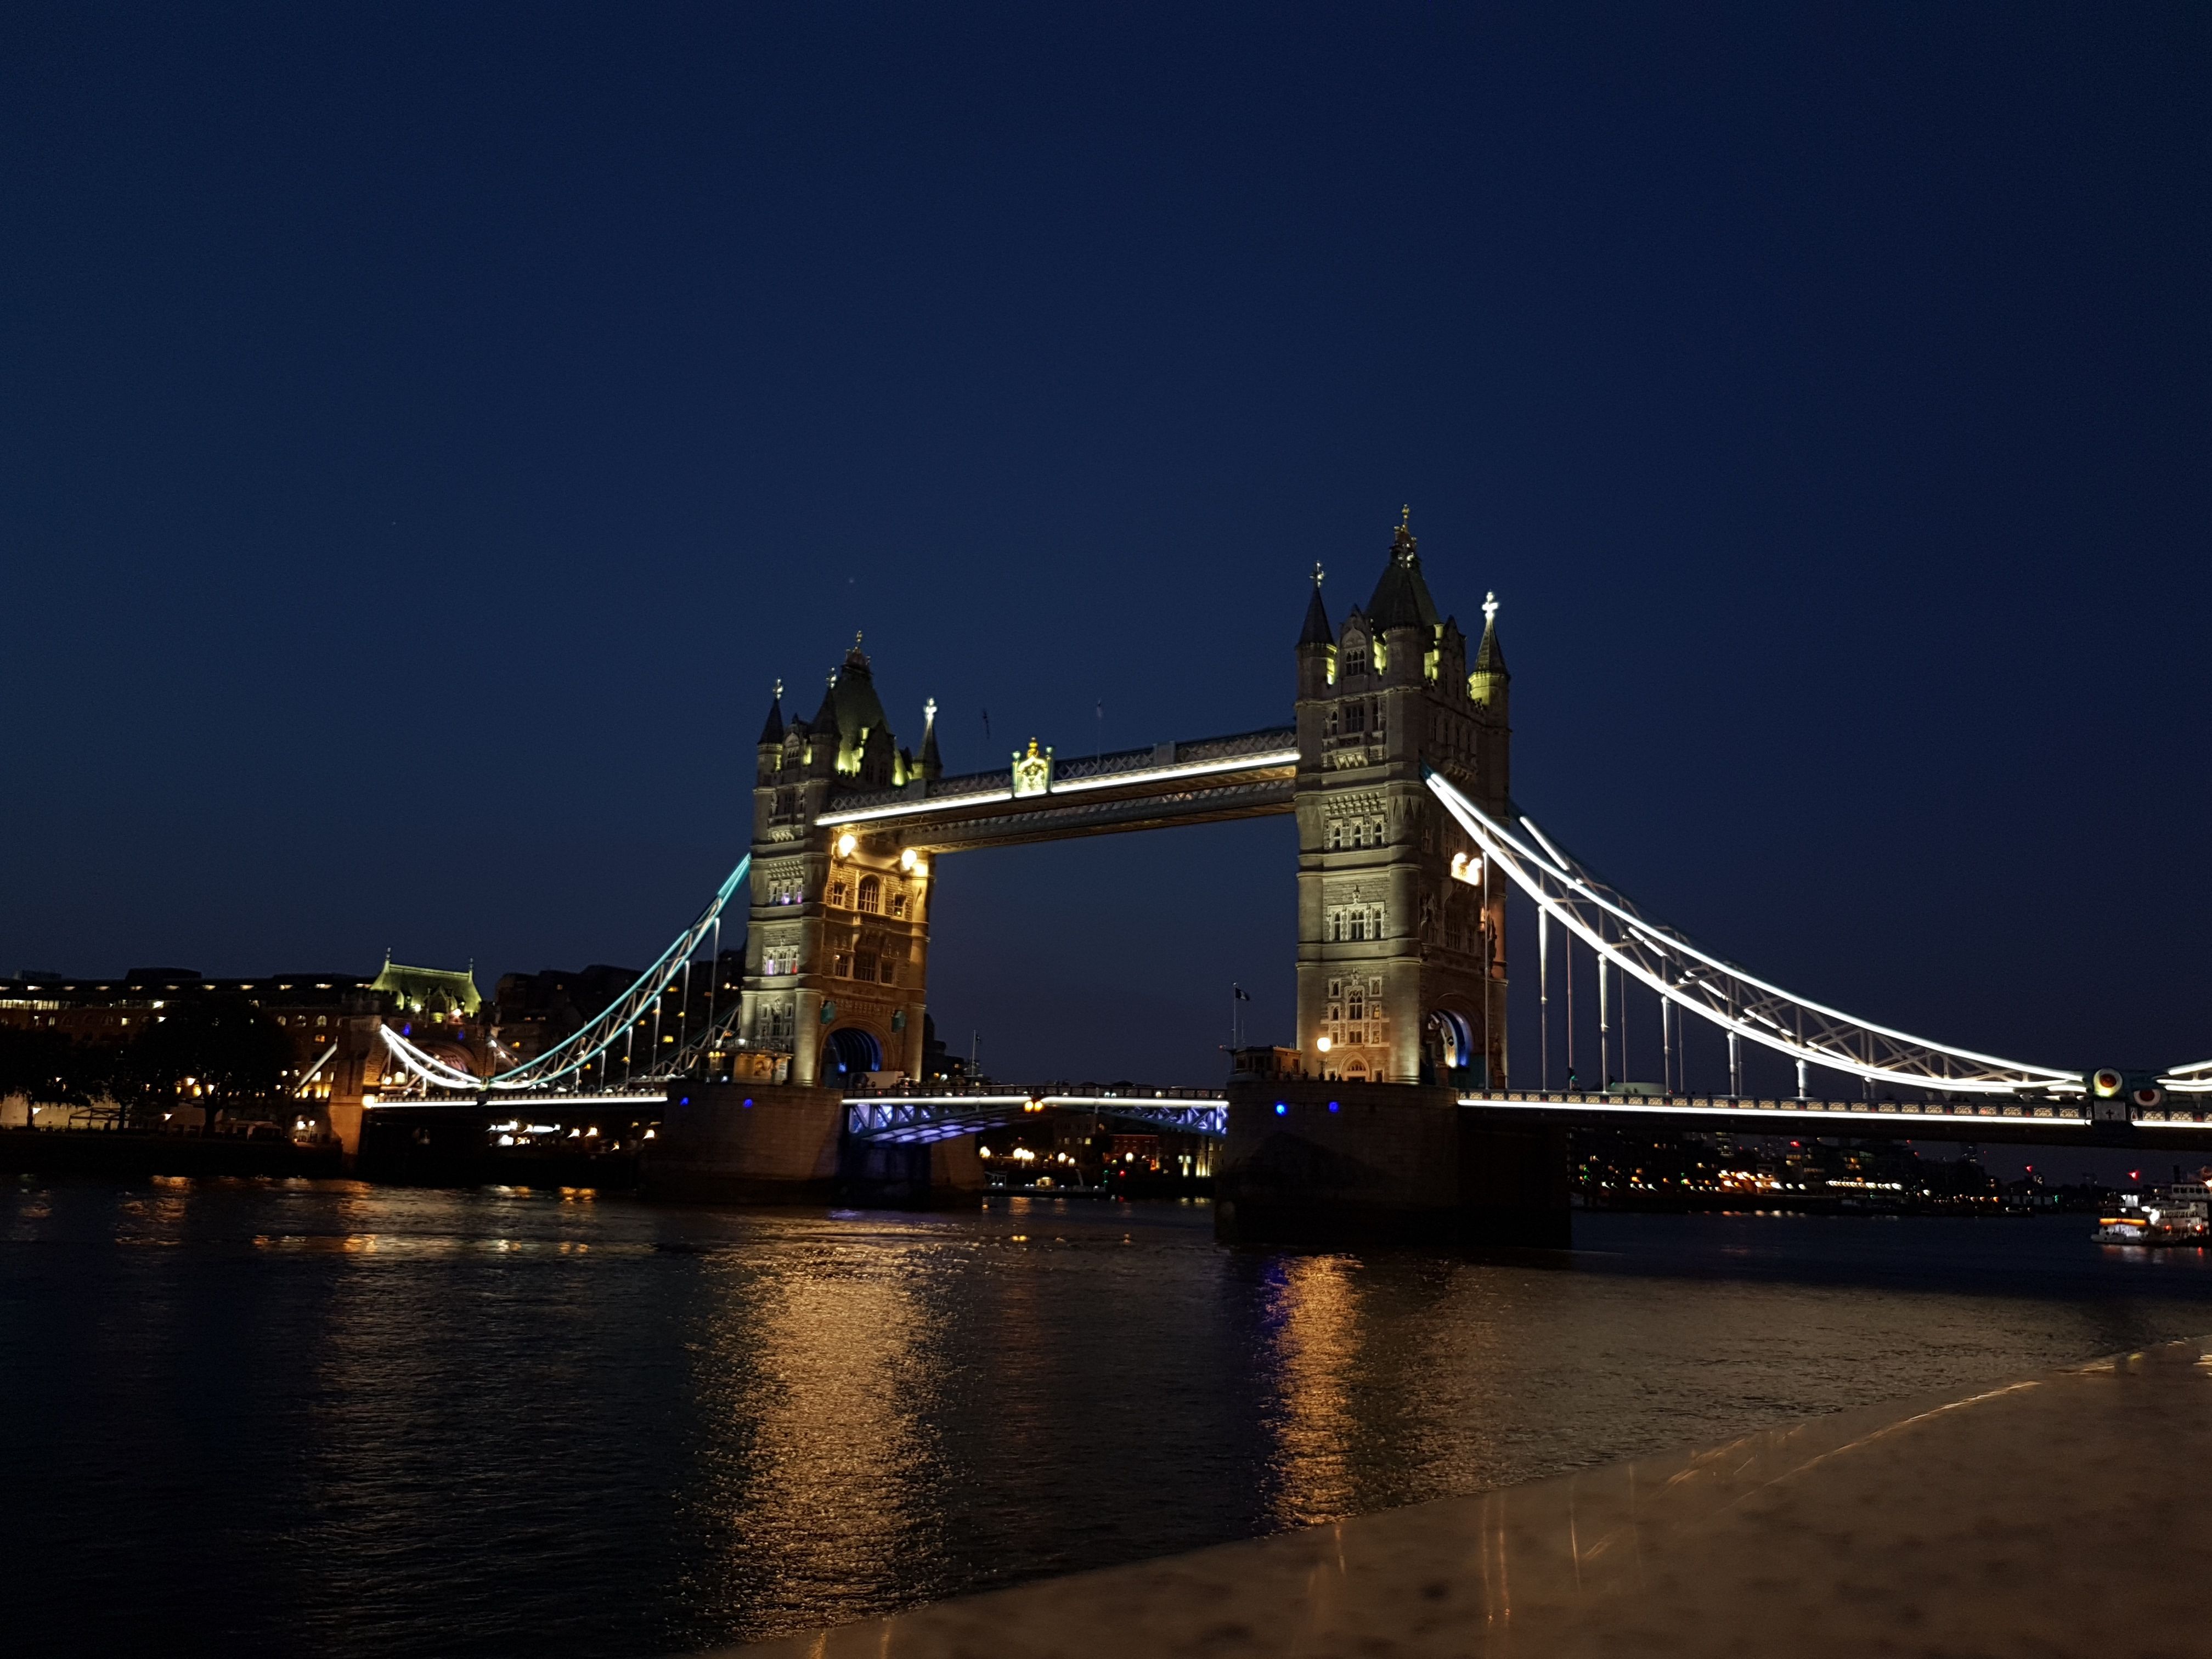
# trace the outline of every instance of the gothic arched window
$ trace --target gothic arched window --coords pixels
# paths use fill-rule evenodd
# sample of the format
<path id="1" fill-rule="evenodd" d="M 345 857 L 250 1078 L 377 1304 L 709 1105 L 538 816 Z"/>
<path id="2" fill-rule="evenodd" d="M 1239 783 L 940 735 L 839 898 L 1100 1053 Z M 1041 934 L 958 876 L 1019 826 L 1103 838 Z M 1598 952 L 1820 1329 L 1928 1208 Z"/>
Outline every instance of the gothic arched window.
<path id="1" fill-rule="evenodd" d="M 862 912 L 874 914 L 881 909 L 881 889 L 878 878 L 872 875 L 862 878 L 859 884 L 858 893 L 858 907 Z"/>

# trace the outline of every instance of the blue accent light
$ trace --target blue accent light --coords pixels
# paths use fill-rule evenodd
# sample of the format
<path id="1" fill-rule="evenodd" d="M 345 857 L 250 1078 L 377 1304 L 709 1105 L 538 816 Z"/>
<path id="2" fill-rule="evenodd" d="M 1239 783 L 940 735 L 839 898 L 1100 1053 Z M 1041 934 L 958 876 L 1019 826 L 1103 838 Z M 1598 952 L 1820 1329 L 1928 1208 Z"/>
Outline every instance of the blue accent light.
<path id="1" fill-rule="evenodd" d="M 754 1101 L 749 1097 L 743 1100 L 743 1106 L 746 1109 L 750 1109 L 754 1104 Z"/>
<path id="2" fill-rule="evenodd" d="M 690 1103 L 690 1097 L 687 1096 L 680 1097 L 678 1103 L 679 1105 L 687 1106 Z"/>
<path id="3" fill-rule="evenodd" d="M 1277 1102 L 1273 1109 L 1276 1115 L 1279 1116 L 1286 1115 L 1288 1109 L 1285 1103 Z"/>
<path id="4" fill-rule="evenodd" d="M 1328 1109 L 1332 1113 L 1337 1113 L 1340 1109 L 1340 1103 L 1333 1100 L 1328 1103 Z"/>

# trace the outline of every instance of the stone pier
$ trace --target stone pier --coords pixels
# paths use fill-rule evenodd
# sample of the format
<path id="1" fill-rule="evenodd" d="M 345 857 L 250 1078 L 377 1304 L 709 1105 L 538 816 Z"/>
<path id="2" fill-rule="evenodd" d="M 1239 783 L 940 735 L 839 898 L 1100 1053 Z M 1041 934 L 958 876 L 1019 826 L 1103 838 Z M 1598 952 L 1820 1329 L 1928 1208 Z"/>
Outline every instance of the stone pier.
<path id="1" fill-rule="evenodd" d="M 1227 1140 L 1216 1176 L 1216 1233 L 1224 1241 L 1335 1248 L 1381 1245 L 1565 1248 L 1571 1242 L 1568 1152 L 1564 1128 L 1462 1109 L 1449 1087 L 1287 1079 L 1231 1080 L 1228 1093 Z"/>
<path id="2" fill-rule="evenodd" d="M 980 1202 L 984 1182 L 973 1136 L 922 1146 L 869 1146 L 847 1139 L 842 1095 L 834 1089 L 806 1085 L 738 1082 L 672 1085 L 658 1135 L 641 1164 L 641 1187 L 648 1197 L 725 1204 L 848 1204 L 913 1208 L 969 1206 Z"/>

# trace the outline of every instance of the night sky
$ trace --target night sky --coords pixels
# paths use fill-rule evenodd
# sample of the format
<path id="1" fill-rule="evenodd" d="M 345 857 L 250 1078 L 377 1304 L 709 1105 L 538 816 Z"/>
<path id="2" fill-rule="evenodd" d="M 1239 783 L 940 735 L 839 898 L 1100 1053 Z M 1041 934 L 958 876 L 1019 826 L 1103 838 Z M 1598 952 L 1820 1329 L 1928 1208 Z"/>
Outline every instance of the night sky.
<path id="1" fill-rule="evenodd" d="M 2212 18 L 2198 6 L 1491 9 L 1415 7 L 15 7 L 0 20 L 0 555 L 6 577 L 0 969 L 373 971 L 383 957 L 501 971 L 649 959 L 744 850 L 756 734 L 779 676 L 802 715 L 859 629 L 902 743 L 933 695 L 950 769 L 996 766 L 1032 734 L 1069 755 L 1284 722 L 1311 566 L 1325 563 L 1332 615 L 1368 597 L 1407 502 L 1436 597 L 1472 633 L 1492 588 L 1513 678 L 1519 804 L 1655 914 L 1767 977 L 1881 1021 L 2034 1061 L 2155 1066 L 2212 1055 L 2206 634 L 2212 445 Z M 1232 979 L 1253 989 L 1253 1036 L 1289 1040 L 1294 831 L 1286 817 L 945 860 L 931 989 L 943 1034 L 1001 1074 L 1213 1081 Z"/>

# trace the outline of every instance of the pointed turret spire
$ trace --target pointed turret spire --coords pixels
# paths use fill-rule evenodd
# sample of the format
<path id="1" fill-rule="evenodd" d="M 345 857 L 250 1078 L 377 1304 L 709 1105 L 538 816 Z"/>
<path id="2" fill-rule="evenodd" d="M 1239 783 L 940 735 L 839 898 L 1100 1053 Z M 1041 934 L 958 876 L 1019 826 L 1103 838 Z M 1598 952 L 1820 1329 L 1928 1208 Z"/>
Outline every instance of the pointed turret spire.
<path id="1" fill-rule="evenodd" d="M 924 706 L 925 720 L 925 732 L 920 757 L 921 776 L 933 781 L 942 775 L 942 766 L 934 726 L 938 706 L 933 697 L 927 700 Z"/>
<path id="2" fill-rule="evenodd" d="M 1298 644 L 1302 646 L 1329 646 L 1334 644 L 1334 636 L 1322 595 L 1322 567 L 1316 562 L 1314 571 L 1314 586 Z"/>
<path id="3" fill-rule="evenodd" d="M 758 741 L 762 744 L 781 744 L 785 734 L 785 726 L 781 703 L 783 687 L 780 679 L 775 682 L 771 705 Z"/>
<path id="4" fill-rule="evenodd" d="M 1473 666 L 1474 672 L 1507 673 L 1506 665 L 1497 635 L 1495 617 L 1500 607 L 1493 592 L 1486 592 L 1484 606 L 1485 627 Z"/>

